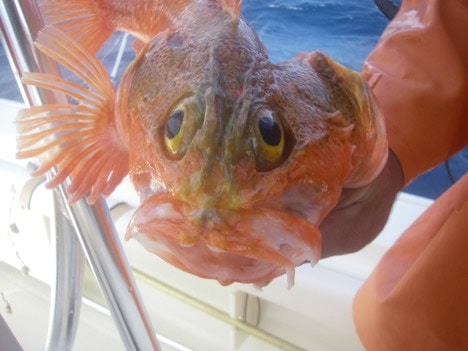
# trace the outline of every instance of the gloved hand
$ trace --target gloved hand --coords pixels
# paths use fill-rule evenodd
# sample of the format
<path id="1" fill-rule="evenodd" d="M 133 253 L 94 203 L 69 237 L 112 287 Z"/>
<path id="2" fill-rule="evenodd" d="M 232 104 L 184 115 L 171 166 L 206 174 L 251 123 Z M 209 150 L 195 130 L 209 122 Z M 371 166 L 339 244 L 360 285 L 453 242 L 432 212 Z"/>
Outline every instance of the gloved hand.
<path id="1" fill-rule="evenodd" d="M 360 188 L 352 189 L 345 189 L 338 204 L 325 218 L 319 228 L 322 234 L 322 258 L 357 251 L 373 240 L 383 228 L 388 218 L 397 193 L 402 189 L 404 182 L 400 164 L 394 153 L 390 149 L 387 163 L 377 178 L 369 184 Z"/>

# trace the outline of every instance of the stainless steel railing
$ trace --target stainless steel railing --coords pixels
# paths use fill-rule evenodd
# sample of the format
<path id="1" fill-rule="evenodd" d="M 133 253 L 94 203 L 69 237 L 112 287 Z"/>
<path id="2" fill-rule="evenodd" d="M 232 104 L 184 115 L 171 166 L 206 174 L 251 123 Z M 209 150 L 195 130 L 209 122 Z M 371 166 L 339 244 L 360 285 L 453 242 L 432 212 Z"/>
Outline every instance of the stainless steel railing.
<path id="1" fill-rule="evenodd" d="M 127 350 L 160 350 L 159 346 L 113 224 L 106 203 L 102 199 L 92 206 L 82 200 L 72 206 L 68 204 L 64 186 L 59 186 L 54 195 L 55 205 L 55 281 L 52 285 L 52 299 L 49 329 L 46 350 L 68 350 L 72 348 L 80 315 L 84 262 L 84 255 L 91 267 L 105 297 L 114 320 Z M 34 50 L 33 40 L 44 24 L 35 0 L 0 0 L 0 27 L 4 45 L 25 102 L 30 105 L 35 105 L 58 102 L 66 98 L 57 94 L 44 92 L 34 87 L 23 85 L 20 80 L 22 73 L 27 71 L 55 73 L 59 70 L 54 63 Z"/>

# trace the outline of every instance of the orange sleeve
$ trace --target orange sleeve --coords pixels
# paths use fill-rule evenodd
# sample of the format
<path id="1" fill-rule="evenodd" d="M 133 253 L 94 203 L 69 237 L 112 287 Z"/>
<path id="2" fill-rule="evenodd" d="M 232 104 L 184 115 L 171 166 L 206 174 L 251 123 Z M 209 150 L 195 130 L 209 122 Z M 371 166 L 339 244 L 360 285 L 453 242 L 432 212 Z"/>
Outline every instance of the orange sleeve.
<path id="1" fill-rule="evenodd" d="M 355 327 L 367 351 L 389 351 L 400 350 L 411 351 L 468 350 L 468 179 L 466 175 L 437 200 L 400 238 L 386 253 L 355 296 L 353 308 Z"/>
<path id="2" fill-rule="evenodd" d="M 405 178 L 406 184 L 419 174 L 435 166 L 466 145 L 468 141 L 468 0 L 405 0 L 395 19 L 388 26 L 375 49 L 366 60 L 363 69 L 363 74 L 367 79 L 385 116 L 390 147 L 400 160 Z"/>

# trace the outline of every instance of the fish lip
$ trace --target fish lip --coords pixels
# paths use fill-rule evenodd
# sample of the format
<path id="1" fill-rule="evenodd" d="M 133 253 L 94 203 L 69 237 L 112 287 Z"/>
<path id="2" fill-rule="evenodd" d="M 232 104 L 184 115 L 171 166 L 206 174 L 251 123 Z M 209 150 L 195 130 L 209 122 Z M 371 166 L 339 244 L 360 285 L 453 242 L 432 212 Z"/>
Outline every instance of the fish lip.
<path id="1" fill-rule="evenodd" d="M 316 227 L 304 219 L 304 215 L 298 211 L 287 211 L 263 208 L 231 210 L 223 209 L 194 209 L 190 204 L 177 199 L 168 193 L 157 193 L 145 199 L 135 213 L 128 227 L 126 239 L 134 238 L 148 250 L 156 254 L 176 267 L 201 277 L 216 279 L 224 286 L 233 282 L 250 283 L 261 285 L 280 275 L 287 273 L 289 288 L 293 285 L 295 267 L 307 261 L 315 263 L 320 256 L 320 233 Z M 288 222 L 300 229 L 296 232 L 288 232 Z M 310 231 L 311 241 L 300 231 Z"/>

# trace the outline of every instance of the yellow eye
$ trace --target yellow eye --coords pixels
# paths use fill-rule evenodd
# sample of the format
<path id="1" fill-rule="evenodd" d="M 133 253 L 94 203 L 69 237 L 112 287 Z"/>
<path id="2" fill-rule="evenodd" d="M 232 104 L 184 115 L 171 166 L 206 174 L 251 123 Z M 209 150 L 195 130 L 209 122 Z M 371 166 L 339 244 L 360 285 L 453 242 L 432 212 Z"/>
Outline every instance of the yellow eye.
<path id="1" fill-rule="evenodd" d="M 169 152 L 173 155 L 176 155 L 179 150 L 180 145 L 182 140 L 185 118 L 185 109 L 175 109 L 169 116 L 166 122 L 165 131 L 165 143 Z"/>
<path id="2" fill-rule="evenodd" d="M 279 119 L 270 111 L 264 111 L 257 120 L 256 124 L 257 154 L 257 168 L 261 171 L 268 171 L 280 165 L 284 161 L 286 152 L 285 151 L 286 147 L 285 134 L 283 127 Z"/>
<path id="3" fill-rule="evenodd" d="M 171 158 L 180 159 L 185 155 L 197 131 L 201 126 L 203 122 L 204 105 L 203 104 L 200 97 L 193 95 L 182 100 L 168 115 L 164 128 L 164 143 Z"/>
<path id="4" fill-rule="evenodd" d="M 282 129 L 280 125 L 275 121 L 271 115 L 267 115 L 260 118 L 258 122 L 258 129 L 260 133 L 260 143 L 265 158 L 270 161 L 274 161 L 280 158 L 282 154 L 284 147 L 284 137 Z"/>

